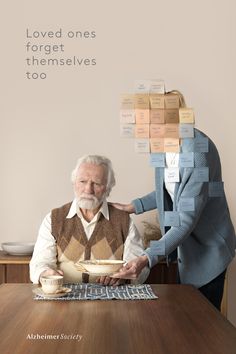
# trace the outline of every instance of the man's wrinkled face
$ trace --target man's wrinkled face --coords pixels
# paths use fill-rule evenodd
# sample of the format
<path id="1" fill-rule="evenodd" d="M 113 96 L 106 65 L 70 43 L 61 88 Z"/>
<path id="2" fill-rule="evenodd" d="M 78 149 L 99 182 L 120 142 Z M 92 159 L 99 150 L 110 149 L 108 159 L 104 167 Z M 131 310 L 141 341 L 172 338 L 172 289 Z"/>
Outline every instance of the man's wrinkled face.
<path id="1" fill-rule="evenodd" d="M 105 198 L 106 194 L 107 180 L 107 168 L 103 165 L 98 165 L 91 163 L 84 163 L 80 165 L 80 166 L 77 172 L 76 180 L 74 186 L 75 195 L 76 197 L 78 206 L 83 209 L 95 209 L 100 206 Z"/>

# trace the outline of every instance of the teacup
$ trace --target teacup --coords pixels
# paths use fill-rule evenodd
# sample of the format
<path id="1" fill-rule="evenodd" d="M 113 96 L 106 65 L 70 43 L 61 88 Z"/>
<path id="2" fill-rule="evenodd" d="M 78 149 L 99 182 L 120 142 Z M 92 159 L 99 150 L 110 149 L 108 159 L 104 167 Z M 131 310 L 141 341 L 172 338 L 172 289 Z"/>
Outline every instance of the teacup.
<path id="1" fill-rule="evenodd" d="M 49 294 L 55 293 L 59 291 L 62 287 L 63 283 L 63 276 L 57 275 L 50 275 L 46 276 L 42 276 L 40 277 L 40 281 L 42 285 L 42 289 L 44 293 Z"/>

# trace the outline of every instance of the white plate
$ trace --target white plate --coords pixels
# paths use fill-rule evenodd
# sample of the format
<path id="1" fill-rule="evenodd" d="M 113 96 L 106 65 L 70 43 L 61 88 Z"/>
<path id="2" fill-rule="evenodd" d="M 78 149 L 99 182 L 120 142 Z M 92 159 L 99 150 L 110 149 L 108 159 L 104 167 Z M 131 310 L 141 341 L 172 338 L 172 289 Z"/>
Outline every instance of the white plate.
<path id="1" fill-rule="evenodd" d="M 46 299 L 53 298 L 57 298 L 62 297 L 68 294 L 72 291 L 72 289 L 64 287 L 62 292 L 54 294 L 45 294 L 42 289 L 43 288 L 39 287 L 32 290 L 36 295 L 38 295 Z"/>
<path id="2" fill-rule="evenodd" d="M 6 242 L 1 244 L 2 250 L 11 255 L 32 255 L 34 248 L 35 243 L 25 242 Z"/>

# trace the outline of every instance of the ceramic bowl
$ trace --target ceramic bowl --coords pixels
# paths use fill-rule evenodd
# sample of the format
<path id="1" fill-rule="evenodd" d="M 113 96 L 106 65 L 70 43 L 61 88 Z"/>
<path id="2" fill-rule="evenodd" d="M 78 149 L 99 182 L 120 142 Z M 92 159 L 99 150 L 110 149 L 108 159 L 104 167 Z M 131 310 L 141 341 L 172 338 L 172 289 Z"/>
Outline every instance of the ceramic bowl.
<path id="1" fill-rule="evenodd" d="M 111 274 L 117 272 L 125 263 L 125 261 L 121 260 L 109 260 L 105 259 L 103 260 L 86 260 L 78 262 L 78 265 L 81 265 L 84 269 L 90 273 L 99 274 L 97 273 Z"/>
<path id="2" fill-rule="evenodd" d="M 11 255 L 31 255 L 33 252 L 35 243 L 25 242 L 6 242 L 1 244 L 2 250 Z"/>

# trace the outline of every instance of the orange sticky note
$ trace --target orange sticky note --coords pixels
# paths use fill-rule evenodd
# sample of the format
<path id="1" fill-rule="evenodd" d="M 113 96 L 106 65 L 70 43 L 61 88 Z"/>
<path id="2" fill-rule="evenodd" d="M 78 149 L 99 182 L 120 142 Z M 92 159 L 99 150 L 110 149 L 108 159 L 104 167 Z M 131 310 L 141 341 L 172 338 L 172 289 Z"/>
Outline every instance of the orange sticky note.
<path id="1" fill-rule="evenodd" d="M 135 127 L 135 137 L 138 138 L 149 138 L 149 124 L 136 124 Z"/>
<path id="2" fill-rule="evenodd" d="M 179 96 L 176 94 L 166 94 L 165 97 L 165 108 L 170 109 L 178 109 L 179 107 Z"/>
<path id="3" fill-rule="evenodd" d="M 165 125 L 163 124 L 150 124 L 150 137 L 153 138 L 164 138 L 165 130 Z"/>
<path id="4" fill-rule="evenodd" d="M 166 96 L 159 94 L 150 94 L 150 105 L 152 109 L 164 109 L 165 105 L 165 99 L 164 97 Z"/>
<path id="5" fill-rule="evenodd" d="M 151 109 L 150 112 L 150 122 L 156 124 L 161 124 L 165 123 L 164 110 L 165 109 Z"/>
<path id="6" fill-rule="evenodd" d="M 147 94 L 135 94 L 134 97 L 134 101 L 135 109 L 149 109 L 149 95 Z"/>
<path id="7" fill-rule="evenodd" d="M 150 139 L 151 151 L 153 153 L 157 153 L 164 152 L 164 139 L 162 138 L 152 138 Z"/>
<path id="8" fill-rule="evenodd" d="M 179 152 L 180 148 L 179 145 L 179 139 L 171 138 L 164 138 L 164 152 Z"/>
<path id="9" fill-rule="evenodd" d="M 179 110 L 177 109 L 165 109 L 164 111 L 165 123 L 169 123 L 173 124 L 175 123 L 179 123 Z"/>
<path id="10" fill-rule="evenodd" d="M 192 108 L 180 108 L 179 111 L 179 119 L 180 123 L 194 123 L 194 112 Z"/>
<path id="11" fill-rule="evenodd" d="M 179 124 L 165 124 L 165 126 L 164 124 L 165 128 L 164 137 L 166 138 L 174 138 L 178 139 L 179 137 Z"/>
<path id="12" fill-rule="evenodd" d="M 150 120 L 149 109 L 136 109 L 135 112 L 135 119 L 137 124 L 149 124 L 150 122 Z"/>

